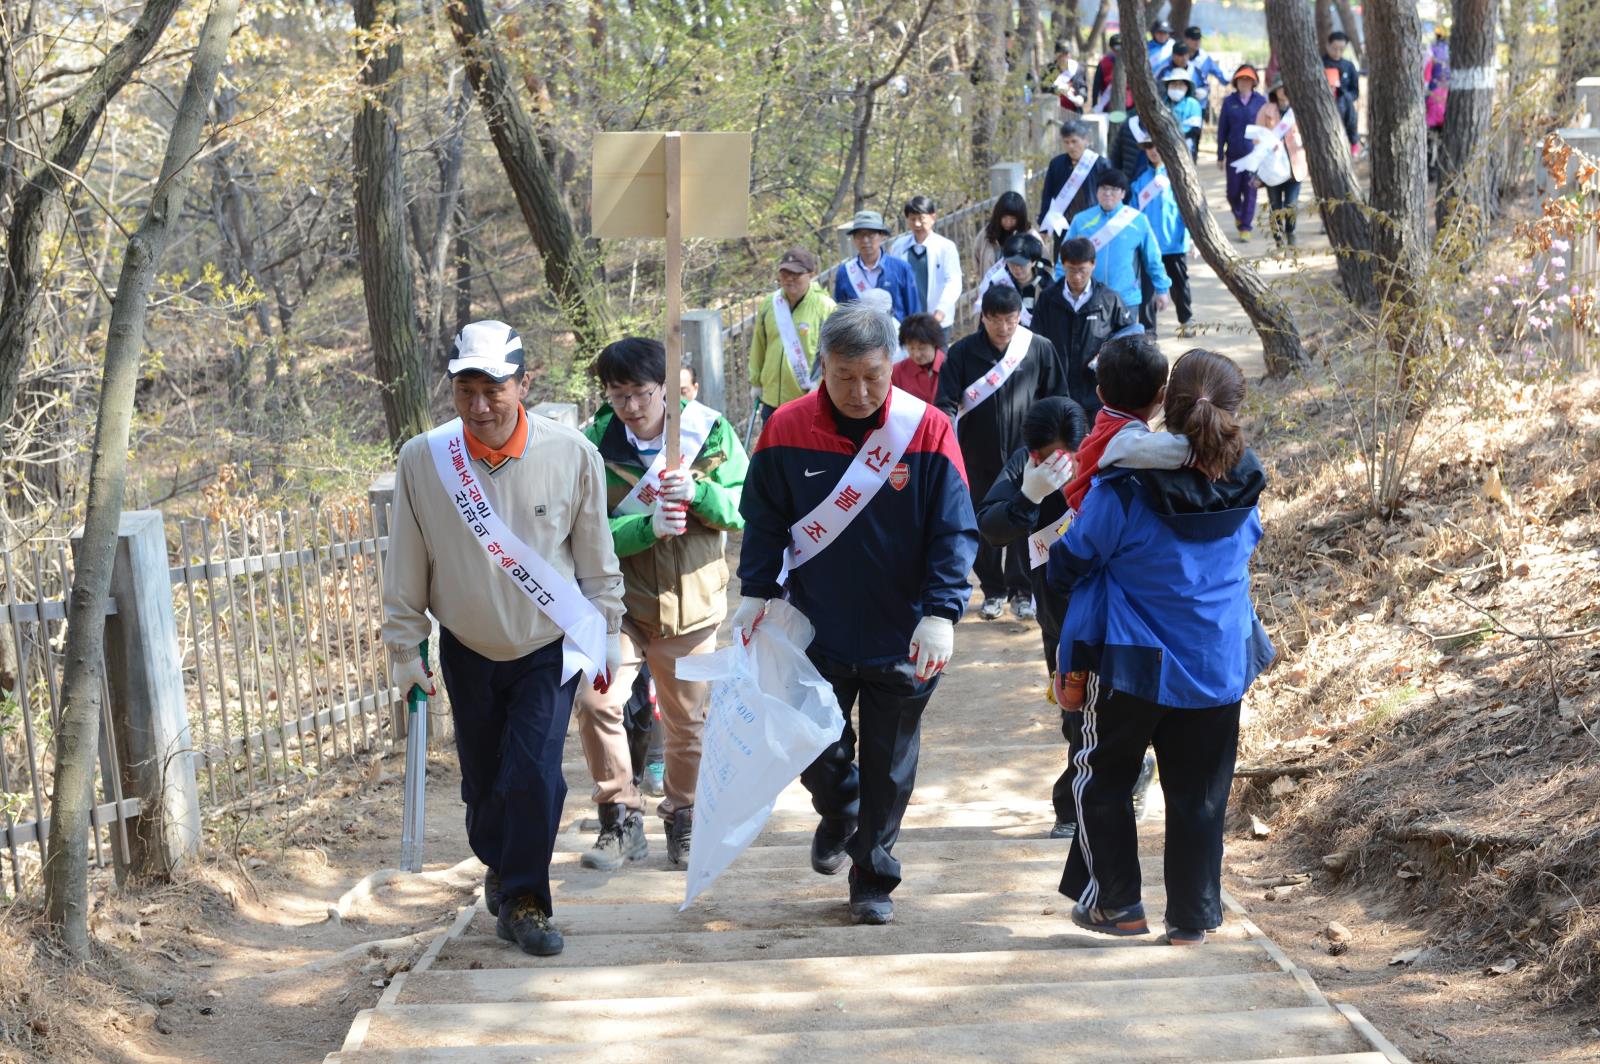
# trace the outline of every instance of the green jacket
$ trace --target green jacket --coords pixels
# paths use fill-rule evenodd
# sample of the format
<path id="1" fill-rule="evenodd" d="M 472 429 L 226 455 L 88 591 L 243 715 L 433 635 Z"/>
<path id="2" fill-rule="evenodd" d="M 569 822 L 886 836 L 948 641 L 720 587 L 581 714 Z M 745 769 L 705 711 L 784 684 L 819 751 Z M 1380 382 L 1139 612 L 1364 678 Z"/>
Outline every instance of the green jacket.
<path id="1" fill-rule="evenodd" d="M 722 533 L 744 528 L 739 506 L 748 460 L 734 427 L 720 415 L 690 469 L 696 483 L 687 532 L 680 536 L 657 539 L 650 514 L 614 515 L 615 508 L 627 497 L 647 469 L 645 463 L 628 439 L 624 425 L 609 408 L 603 408 L 584 433 L 599 450 L 605 464 L 607 496 L 611 532 L 624 577 L 624 602 L 627 618 L 650 634 L 668 638 L 720 623 L 726 612 L 726 591 L 730 575 L 724 558 Z"/>
<path id="2" fill-rule="evenodd" d="M 754 320 L 749 361 L 749 381 L 761 389 L 761 401 L 773 407 L 802 396 L 809 390 L 797 381 L 778 330 L 771 294 L 761 301 Z M 835 302 L 814 280 L 809 291 L 791 312 L 809 366 L 815 366 L 821 325 L 836 307 Z"/>

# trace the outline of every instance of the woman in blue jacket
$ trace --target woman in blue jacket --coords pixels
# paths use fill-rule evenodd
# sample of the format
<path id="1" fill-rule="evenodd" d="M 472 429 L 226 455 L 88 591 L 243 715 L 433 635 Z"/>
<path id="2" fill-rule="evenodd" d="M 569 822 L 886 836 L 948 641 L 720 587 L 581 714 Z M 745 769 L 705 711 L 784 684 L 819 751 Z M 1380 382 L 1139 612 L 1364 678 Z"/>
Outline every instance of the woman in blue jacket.
<path id="1" fill-rule="evenodd" d="M 1220 881 L 1224 819 L 1235 762 L 1241 700 L 1252 681 L 1271 660 L 1274 652 L 1251 604 L 1248 564 L 1262 533 L 1256 506 L 1266 478 L 1235 419 L 1246 392 L 1243 374 L 1230 360 L 1214 352 L 1192 349 L 1173 367 L 1164 406 L 1167 429 L 1186 436 L 1194 456 L 1190 467 L 1172 471 L 1110 469 L 1093 484 L 1074 523 L 1050 551 L 1048 580 L 1070 598 L 1059 649 L 1058 676 L 1088 672 L 1082 708 L 1082 746 L 1075 751 L 1073 788 L 1079 825 L 1061 882 L 1060 892 L 1076 901 L 1072 920 L 1088 929 L 1115 935 L 1147 934 L 1131 798 L 1147 743 L 1154 746 L 1167 807 L 1164 865 L 1169 943 L 1199 945 L 1222 920 Z M 1071 701 L 1065 682 L 1057 685 L 1063 707 Z"/>

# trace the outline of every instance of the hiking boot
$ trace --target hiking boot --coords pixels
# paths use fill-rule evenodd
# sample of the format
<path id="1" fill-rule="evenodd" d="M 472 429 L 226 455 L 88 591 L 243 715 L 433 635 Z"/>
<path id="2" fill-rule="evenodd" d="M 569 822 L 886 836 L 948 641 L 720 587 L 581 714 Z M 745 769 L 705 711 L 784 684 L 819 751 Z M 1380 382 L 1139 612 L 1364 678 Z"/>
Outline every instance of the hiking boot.
<path id="1" fill-rule="evenodd" d="M 850 891 L 849 909 L 854 923 L 878 926 L 889 924 L 893 919 L 894 906 L 890 894 L 864 873 L 859 866 L 853 866 L 849 875 Z"/>
<path id="2" fill-rule="evenodd" d="M 636 810 L 630 810 L 619 803 L 608 803 L 600 806 L 600 829 L 594 846 L 583 854 L 580 860 L 581 867 L 603 871 L 615 871 L 626 862 L 642 860 L 648 855 L 648 844 L 644 832 L 642 815 Z"/>
<path id="3" fill-rule="evenodd" d="M 810 864 L 816 872 L 825 875 L 836 875 L 847 859 L 846 849 L 857 828 L 857 821 L 823 818 L 816 829 L 811 847 Z"/>
<path id="4" fill-rule="evenodd" d="M 1130 936 L 1146 934 L 1149 930 L 1142 902 L 1122 909 L 1106 909 L 1095 907 L 1087 907 L 1079 903 L 1074 906 L 1071 916 L 1074 923 L 1090 931 L 1116 936 Z"/>
<path id="5" fill-rule="evenodd" d="M 688 865 L 692 838 L 693 806 L 676 809 L 671 818 L 666 821 L 667 849 L 668 860 L 673 864 L 681 866 Z"/>
<path id="6" fill-rule="evenodd" d="M 1152 752 L 1147 751 L 1134 787 L 1132 799 L 1135 821 L 1142 819 L 1144 814 L 1147 794 L 1155 775 L 1156 769 L 1156 760 Z"/>
<path id="7" fill-rule="evenodd" d="M 664 760 L 658 759 L 646 760 L 640 786 L 644 793 L 653 797 L 663 797 L 665 793 L 664 788 Z"/>
<path id="8" fill-rule="evenodd" d="M 553 956 L 562 952 L 565 944 L 561 933 L 554 927 L 548 914 L 544 913 L 531 897 L 526 896 L 508 900 L 501 908 L 496 927 L 497 938 L 516 944 L 525 953 L 536 956 Z"/>
<path id="9" fill-rule="evenodd" d="M 490 915 L 498 916 L 501 906 L 500 902 L 501 884 L 499 874 L 493 868 L 486 868 L 483 887 L 485 905 Z"/>
<path id="10" fill-rule="evenodd" d="M 1036 608 L 1032 597 L 1027 595 L 1018 595 L 1011 598 L 1011 609 L 1018 620 L 1030 621 L 1036 619 Z"/>
<path id="11" fill-rule="evenodd" d="M 1057 820 L 1051 830 L 1048 837 L 1052 839 L 1062 839 L 1071 840 L 1075 838 L 1077 831 L 1077 825 L 1075 821 L 1061 821 Z"/>
<path id="12" fill-rule="evenodd" d="M 979 611 L 980 617 L 985 620 L 995 620 L 1001 618 L 1006 605 L 1006 600 L 1001 597 L 986 597 Z"/>

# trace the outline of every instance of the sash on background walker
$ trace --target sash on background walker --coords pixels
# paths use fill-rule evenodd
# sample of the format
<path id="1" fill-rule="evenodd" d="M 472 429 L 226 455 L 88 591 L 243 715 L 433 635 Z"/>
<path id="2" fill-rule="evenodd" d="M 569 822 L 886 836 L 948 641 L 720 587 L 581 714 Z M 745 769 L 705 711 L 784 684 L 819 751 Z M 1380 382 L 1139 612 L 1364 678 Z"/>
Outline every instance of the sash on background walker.
<path id="1" fill-rule="evenodd" d="M 532 599 L 541 611 L 563 631 L 562 683 L 580 672 L 590 681 L 604 668 L 607 631 L 605 618 L 574 584 L 507 527 L 494 510 L 473 471 L 465 443 L 463 421 L 459 418 L 428 432 L 427 439 L 437 472 L 453 506 L 483 550 L 512 583 Z"/>
<path id="2" fill-rule="evenodd" d="M 1097 253 L 1101 251 L 1124 229 L 1140 216 L 1140 212 L 1125 204 L 1111 215 L 1101 227 L 1087 236 Z"/>
<path id="3" fill-rule="evenodd" d="M 844 265 L 849 281 L 859 297 L 871 287 L 868 281 L 864 268 L 860 262 L 858 255 L 846 261 Z M 880 256 L 880 270 L 882 269 Z"/>
<path id="4" fill-rule="evenodd" d="M 893 387 L 890 394 L 888 415 L 884 423 L 867 436 L 843 477 L 811 511 L 790 527 L 791 543 L 785 554 L 784 577 L 826 550 L 871 501 L 885 483 L 898 472 L 904 477 L 900 464 L 927 410 L 927 404 L 909 393 Z"/>
<path id="5" fill-rule="evenodd" d="M 1137 198 L 1137 209 L 1142 213 L 1152 201 L 1166 191 L 1170 186 L 1170 180 L 1164 172 L 1158 172 L 1149 183 L 1142 188 Z"/>
<path id="6" fill-rule="evenodd" d="M 680 442 L 681 468 L 688 468 L 696 458 L 717 421 L 719 414 L 710 408 L 691 400 L 682 409 L 680 417 Z M 660 475 L 665 470 L 666 450 L 664 446 L 630 492 L 612 511 L 612 516 L 635 515 L 649 513 L 660 491 Z"/>
<path id="7" fill-rule="evenodd" d="M 781 290 L 773 293 L 772 302 L 775 322 L 792 371 L 802 391 L 810 390 L 811 370 L 789 306 Z"/>
<path id="8" fill-rule="evenodd" d="M 1029 354 L 1034 334 L 1027 328 L 1019 325 L 1008 344 L 1002 358 L 987 372 L 963 390 L 961 404 L 957 414 L 957 420 L 985 401 L 999 389 Z"/>
<path id="9" fill-rule="evenodd" d="M 1058 236 L 1071 225 L 1065 214 L 1100 156 L 1092 149 L 1086 148 L 1068 178 L 1066 183 L 1052 200 L 1040 224 Z"/>

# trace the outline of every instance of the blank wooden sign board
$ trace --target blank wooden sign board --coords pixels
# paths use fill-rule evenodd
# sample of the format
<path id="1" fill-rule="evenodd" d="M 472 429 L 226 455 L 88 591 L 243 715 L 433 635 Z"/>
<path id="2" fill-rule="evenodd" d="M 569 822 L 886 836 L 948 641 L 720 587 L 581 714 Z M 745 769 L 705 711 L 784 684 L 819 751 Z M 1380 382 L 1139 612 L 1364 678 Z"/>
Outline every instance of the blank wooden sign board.
<path id="1" fill-rule="evenodd" d="M 667 387 L 666 468 L 677 468 L 679 461 L 679 404 L 670 400 L 677 389 L 682 362 L 682 242 L 684 238 L 738 239 L 748 235 L 751 134 L 745 133 L 636 132 L 599 134 L 593 143 L 592 234 L 607 239 L 641 238 L 666 240 L 666 317 Z"/>

